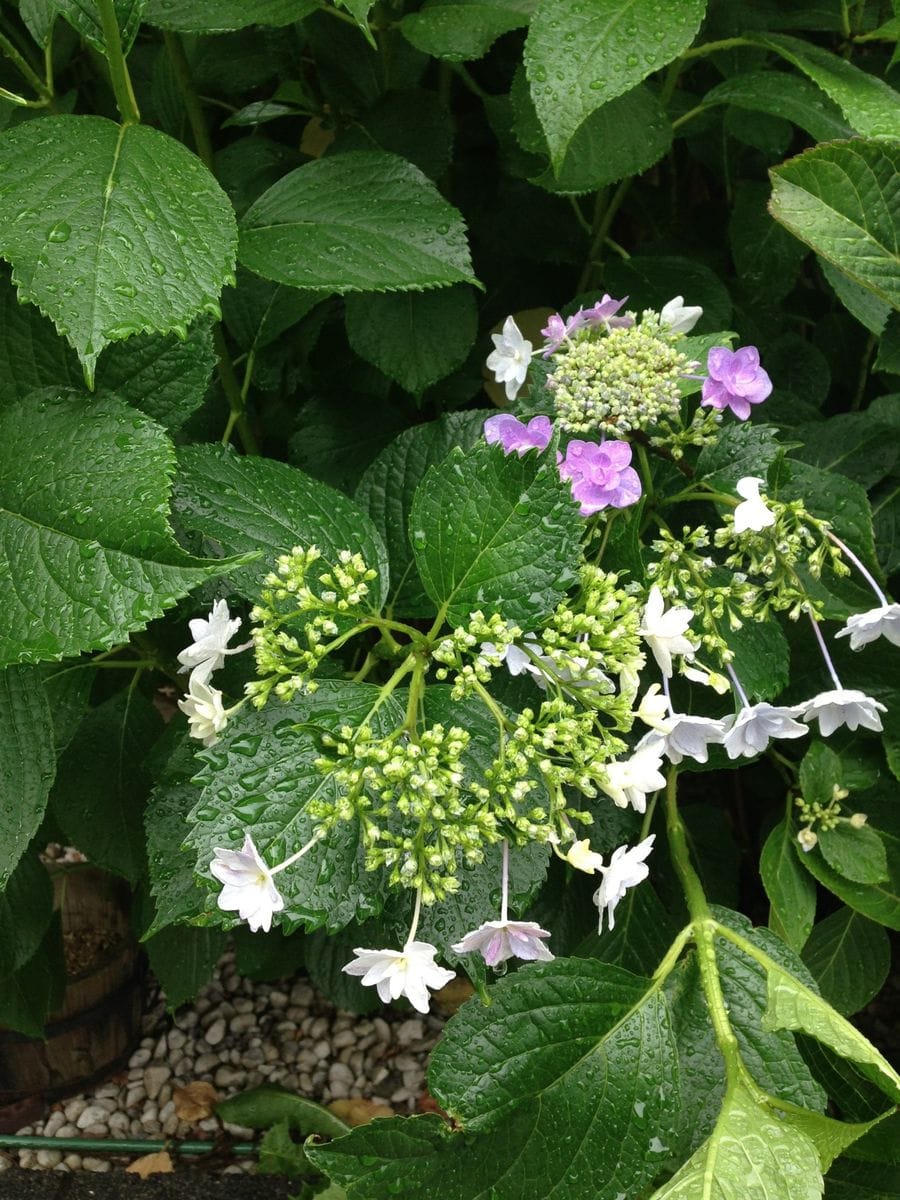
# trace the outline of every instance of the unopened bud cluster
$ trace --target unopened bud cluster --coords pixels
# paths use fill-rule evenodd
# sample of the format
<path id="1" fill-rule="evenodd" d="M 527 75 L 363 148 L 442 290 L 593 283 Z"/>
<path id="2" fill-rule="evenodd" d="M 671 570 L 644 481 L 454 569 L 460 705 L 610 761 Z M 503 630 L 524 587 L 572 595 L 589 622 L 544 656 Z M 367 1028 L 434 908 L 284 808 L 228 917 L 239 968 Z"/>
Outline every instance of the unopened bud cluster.
<path id="1" fill-rule="evenodd" d="M 688 368 L 688 357 L 675 347 L 679 336 L 669 333 L 656 312 L 645 310 L 640 324 L 608 329 L 602 324 L 577 330 L 553 355 L 553 373 L 546 380 L 553 397 L 561 428 L 576 434 L 600 432 L 609 437 L 621 437 L 636 429 L 645 430 L 676 414 L 680 405 L 679 379 Z"/>
<path id="2" fill-rule="evenodd" d="M 835 828 L 843 822 L 855 829 L 863 828 L 867 820 L 866 814 L 854 812 L 849 818 L 842 816 L 841 803 L 850 793 L 835 782 L 833 786 L 831 798 L 827 804 L 808 800 L 801 795 L 796 798 L 795 802 L 804 826 L 797 834 L 797 840 L 804 852 L 810 851 L 818 842 L 817 827 L 819 831 L 827 831 Z"/>
<path id="3" fill-rule="evenodd" d="M 323 557 L 315 545 L 306 548 L 296 547 L 278 558 L 275 571 L 266 576 L 260 600 L 250 612 L 253 623 L 252 638 L 259 678 L 247 685 L 246 693 L 257 708 L 261 708 L 273 692 L 281 701 L 289 701 L 299 692 L 313 692 L 317 686 L 311 677 L 331 650 L 341 630 L 340 619 L 365 617 L 369 613 L 366 604 L 370 583 L 378 574 L 367 566 L 361 555 L 345 550 L 339 552 L 336 563 L 310 580 L 311 569 Z"/>

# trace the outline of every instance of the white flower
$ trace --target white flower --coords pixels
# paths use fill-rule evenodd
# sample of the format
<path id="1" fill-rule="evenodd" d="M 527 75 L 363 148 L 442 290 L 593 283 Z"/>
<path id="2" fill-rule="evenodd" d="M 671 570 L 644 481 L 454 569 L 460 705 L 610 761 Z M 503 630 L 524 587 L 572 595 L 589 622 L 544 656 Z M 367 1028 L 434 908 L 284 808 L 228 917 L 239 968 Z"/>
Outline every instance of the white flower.
<path id="1" fill-rule="evenodd" d="M 853 732 L 860 727 L 881 733 L 883 727 L 879 712 L 887 711 L 885 705 L 862 692 L 857 690 L 840 688 L 821 693 L 803 705 L 798 706 L 802 711 L 803 720 L 809 722 L 818 718 L 821 735 L 827 737 L 844 724 Z"/>
<path id="2" fill-rule="evenodd" d="M 722 740 L 729 758 L 733 760 L 742 756 L 751 757 L 765 750 L 771 738 L 795 738 L 803 736 L 808 732 L 805 726 L 794 719 L 804 706 L 776 706 L 762 702 L 742 709 L 728 726 Z"/>
<path id="3" fill-rule="evenodd" d="M 817 845 L 818 838 L 815 832 L 809 828 L 804 828 L 799 831 L 797 835 L 797 840 L 803 852 L 808 853 Z"/>
<path id="4" fill-rule="evenodd" d="M 671 721 L 669 717 L 669 706 L 667 698 L 660 691 L 660 685 L 655 683 L 645 693 L 637 710 L 636 714 L 641 721 L 653 729 L 665 733 L 671 729 Z"/>
<path id="5" fill-rule="evenodd" d="M 532 353 L 532 343 L 524 338 L 512 316 L 507 316 L 501 334 L 491 334 L 495 348 L 487 358 L 486 365 L 493 372 L 498 383 L 504 383 L 507 400 L 513 400 L 526 378 Z"/>
<path id="6" fill-rule="evenodd" d="M 729 725 L 729 721 L 685 714 L 673 714 L 671 718 L 671 727 L 665 737 L 664 753 L 673 764 L 678 765 L 686 757 L 701 763 L 708 762 L 708 745 L 713 744 L 721 744 L 726 730 Z"/>
<path id="7" fill-rule="evenodd" d="M 459 954 L 480 951 L 487 966 L 494 966 L 514 957 L 527 961 L 550 961 L 555 957 L 543 943 L 542 939 L 550 937 L 550 933 L 533 921 L 486 921 L 477 929 L 466 934 L 460 942 L 453 945 L 452 949 Z"/>
<path id="8" fill-rule="evenodd" d="M 646 796 L 665 787 L 665 778 L 660 772 L 664 742 L 656 732 L 650 732 L 637 746 L 633 754 L 625 761 L 608 763 L 605 768 L 606 780 L 601 786 L 603 791 L 612 798 L 617 807 L 624 808 L 629 804 L 639 813 L 646 812 Z"/>
<path id="9" fill-rule="evenodd" d="M 575 842 L 564 855 L 557 850 L 557 854 L 574 868 L 590 875 L 603 867 L 603 856 L 590 849 L 590 844 L 588 838 Z"/>
<path id="10" fill-rule="evenodd" d="M 541 667 L 533 661 L 529 651 L 540 657 L 540 645 L 529 638 L 526 634 L 522 647 L 511 643 L 501 655 L 495 644 L 490 642 L 481 643 L 480 652 L 488 658 L 495 661 L 499 657 L 500 662 L 504 663 L 511 676 L 518 676 L 526 672 L 535 676 L 542 676 Z"/>
<path id="11" fill-rule="evenodd" d="M 271 872 L 259 855 L 251 836 L 248 832 L 242 850 L 236 851 L 220 848 L 213 849 L 215 856 L 210 865 L 210 873 L 224 885 L 217 900 L 218 907 L 224 911 L 237 911 L 240 917 L 248 922 L 251 931 L 270 931 L 273 913 L 281 911 L 284 907 L 284 901 L 273 882 Z"/>
<path id="12" fill-rule="evenodd" d="M 608 867 L 600 867 L 604 880 L 592 899 L 599 909 L 599 932 L 603 932 L 604 909 L 608 915 L 610 931 L 614 928 L 614 910 L 629 888 L 638 884 L 648 877 L 649 870 L 644 861 L 651 851 L 656 836 L 652 834 L 632 849 L 622 845 L 613 852 Z"/>
<path id="13" fill-rule="evenodd" d="M 666 611 L 663 596 L 658 586 L 653 586 L 642 614 L 641 625 L 638 631 L 650 648 L 661 671 L 668 679 L 673 675 L 672 654 L 693 656 L 698 646 L 683 636 L 694 615 L 691 609 L 676 606 Z"/>
<path id="14" fill-rule="evenodd" d="M 731 685 L 726 677 L 717 672 L 700 667 L 683 665 L 681 672 L 686 679 L 702 685 L 711 687 L 720 695 L 724 694 L 731 689 Z"/>
<path id="15" fill-rule="evenodd" d="M 758 532 L 775 524 L 775 515 L 767 506 L 760 494 L 760 487 L 765 481 L 757 477 L 744 477 L 736 483 L 736 490 L 743 499 L 742 503 L 738 504 L 734 512 L 734 533 L 742 533 L 748 530 Z"/>
<path id="16" fill-rule="evenodd" d="M 849 616 L 843 629 L 836 634 L 837 638 L 849 636 L 851 649 L 856 650 L 882 636 L 886 637 L 894 646 L 900 646 L 900 603 L 885 604 L 866 612 Z"/>
<path id="17" fill-rule="evenodd" d="M 381 1000 L 386 1003 L 405 995 L 420 1014 L 429 1012 L 430 997 L 428 989 L 440 989 L 455 978 L 454 972 L 438 966 L 434 961 L 437 948 L 426 942 L 410 941 L 400 950 L 354 948 L 355 959 L 341 969 L 347 974 L 361 977 L 362 985 L 375 986 Z"/>
<path id="18" fill-rule="evenodd" d="M 664 305 L 660 313 L 660 323 L 669 326 L 669 332 L 673 334 L 688 334 L 702 315 L 703 309 L 699 306 L 684 306 L 684 296 L 678 295 Z"/>
<path id="19" fill-rule="evenodd" d="M 207 684 L 213 672 L 222 666 L 226 655 L 238 653 L 250 647 L 250 641 L 230 650 L 227 645 L 242 623 L 240 618 L 231 618 L 226 600 L 217 600 L 207 618 L 196 618 L 189 621 L 189 627 L 193 642 L 178 654 L 178 661 L 182 664 L 181 671 L 191 671 L 193 677 Z"/>
<path id="20" fill-rule="evenodd" d="M 192 674 L 189 681 L 189 691 L 185 698 L 178 700 L 178 706 L 189 718 L 189 736 L 203 741 L 205 747 L 212 747 L 218 740 L 218 734 L 227 726 L 228 714 L 222 703 L 222 692 L 199 680 L 196 674 Z"/>

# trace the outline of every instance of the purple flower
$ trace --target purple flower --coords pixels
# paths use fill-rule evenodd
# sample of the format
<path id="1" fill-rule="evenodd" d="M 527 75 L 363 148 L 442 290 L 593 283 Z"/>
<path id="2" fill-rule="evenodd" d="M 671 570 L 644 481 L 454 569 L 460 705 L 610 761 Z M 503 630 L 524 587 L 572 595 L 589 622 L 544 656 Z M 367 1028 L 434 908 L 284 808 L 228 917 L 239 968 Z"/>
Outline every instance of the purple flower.
<path id="1" fill-rule="evenodd" d="M 750 415 L 751 405 L 764 401 L 773 390 L 769 374 L 760 366 L 758 349 L 753 346 L 745 346 L 734 352 L 725 347 L 714 347 L 709 350 L 707 362 L 708 377 L 703 383 L 701 405 L 713 407 L 720 410 L 729 407 L 738 419 L 745 420 Z"/>
<path id="2" fill-rule="evenodd" d="M 641 496 L 640 478 L 630 465 L 632 453 L 631 447 L 627 442 L 611 440 L 600 444 L 573 439 L 568 445 L 565 456 L 559 463 L 560 476 L 571 481 L 573 498 L 580 504 L 580 515 L 589 516 L 608 506 L 623 508 L 636 502 Z"/>
<path id="3" fill-rule="evenodd" d="M 458 954 L 480 951 L 487 966 L 495 966 L 515 956 L 525 961 L 550 961 L 555 957 L 542 942 L 551 934 L 534 922 L 502 920 L 484 922 L 479 928 L 466 934 L 460 942 L 451 947 Z"/>
<path id="4" fill-rule="evenodd" d="M 553 430 L 551 420 L 546 416 L 536 416 L 525 425 L 510 413 L 502 413 L 486 418 L 483 428 L 486 441 L 491 444 L 500 443 L 506 455 L 514 451 L 521 457 L 530 449 L 544 450 L 549 443 Z"/>
<path id="5" fill-rule="evenodd" d="M 579 310 L 574 316 L 579 319 L 579 325 L 594 325 L 603 324 L 610 328 L 622 327 L 626 328 L 634 325 L 634 318 L 629 316 L 618 318 L 614 316 L 628 300 L 627 296 L 620 300 L 615 299 L 605 293 L 601 300 L 595 303 L 591 308 Z"/>
<path id="6" fill-rule="evenodd" d="M 543 353 L 543 358 L 548 358 L 553 354 L 572 331 L 580 326 L 581 322 L 576 322 L 578 314 L 566 321 L 558 314 L 554 314 L 549 317 L 547 324 L 541 331 L 547 343 Z"/>

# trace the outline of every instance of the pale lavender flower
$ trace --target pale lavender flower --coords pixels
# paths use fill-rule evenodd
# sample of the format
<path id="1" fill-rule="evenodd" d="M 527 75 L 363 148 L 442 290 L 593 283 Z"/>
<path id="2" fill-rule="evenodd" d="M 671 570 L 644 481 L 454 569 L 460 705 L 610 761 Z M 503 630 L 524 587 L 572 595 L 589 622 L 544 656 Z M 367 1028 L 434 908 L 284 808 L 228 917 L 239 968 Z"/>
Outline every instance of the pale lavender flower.
<path id="1" fill-rule="evenodd" d="M 405 995 L 416 1010 L 423 1014 L 429 1012 L 430 1002 L 429 989 L 441 989 L 454 978 L 454 972 L 438 966 L 434 961 L 437 951 L 435 946 L 424 942 L 410 941 L 400 950 L 354 948 L 356 958 L 342 968 L 343 972 L 353 976 L 359 976 L 363 985 L 375 987 L 381 1000 L 386 1003 Z"/>
<path id="2" fill-rule="evenodd" d="M 701 405 L 710 406 L 720 410 L 729 408 L 739 420 L 745 420 L 750 414 L 751 406 L 765 400 L 772 392 L 772 383 L 767 373 L 760 365 L 758 349 L 752 346 L 745 346 L 734 352 L 726 347 L 714 347 L 709 350 L 707 361 L 708 378 L 703 382 Z"/>
<path id="3" fill-rule="evenodd" d="M 528 961 L 550 961 L 555 957 L 541 940 L 549 937 L 550 933 L 534 922 L 522 921 L 498 920 L 485 922 L 477 929 L 466 934 L 460 942 L 453 945 L 452 949 L 459 954 L 477 951 L 481 953 L 487 965 L 493 967 L 513 957 Z"/>
<path id="4" fill-rule="evenodd" d="M 727 728 L 722 740 L 729 759 L 734 760 L 742 756 L 751 757 L 765 750 L 771 738 L 791 739 L 807 735 L 808 729 L 795 719 L 805 706 L 774 706 L 764 701 L 756 704 L 743 707 Z"/>
<path id="5" fill-rule="evenodd" d="M 853 614 L 848 617 L 844 627 L 836 634 L 837 638 L 849 636 L 851 649 L 856 651 L 883 635 L 893 645 L 900 646 L 900 604 L 887 602 L 885 597 L 885 602 L 878 607 L 862 613 Z"/>
<path id="6" fill-rule="evenodd" d="M 575 323 L 575 318 L 570 318 L 568 322 L 558 314 L 554 314 L 549 317 L 546 325 L 541 331 L 546 343 L 543 353 L 544 358 L 550 357 L 579 325 Z"/>
<path id="7" fill-rule="evenodd" d="M 210 873 L 224 885 L 217 899 L 218 907 L 224 911 L 237 911 L 240 917 L 248 922 L 251 931 L 270 931 L 273 913 L 284 910 L 284 901 L 272 879 L 272 873 L 258 853 L 251 835 L 247 832 L 242 850 L 238 851 L 221 848 L 214 848 L 215 856 L 210 865 Z"/>
<path id="8" fill-rule="evenodd" d="M 610 440 L 600 444 L 574 439 L 568 443 L 565 456 L 559 463 L 560 476 L 571 481 L 573 498 L 579 503 L 581 516 L 589 516 L 607 507 L 623 508 L 635 503 L 641 496 L 641 483 L 636 471 L 630 466 L 632 451 L 628 442 Z"/>
<path id="9" fill-rule="evenodd" d="M 602 298 L 589 308 L 583 308 L 575 315 L 580 317 L 580 323 L 587 326 L 596 325 L 604 325 L 608 328 L 626 328 L 634 325 L 634 318 L 630 316 L 619 317 L 615 316 L 627 301 L 627 296 L 622 299 L 614 299 L 608 294 L 604 294 Z"/>
<path id="10" fill-rule="evenodd" d="M 552 436 L 553 428 L 549 417 L 541 415 L 532 418 L 527 425 L 510 413 L 500 413 L 486 419 L 483 428 L 486 441 L 491 444 L 500 443 L 506 455 L 515 452 L 521 457 L 532 448 L 542 452 L 547 446 Z"/>
<path id="11" fill-rule="evenodd" d="M 853 732 L 860 727 L 881 733 L 883 727 L 879 712 L 887 711 L 885 705 L 862 692 L 854 689 L 837 688 L 819 694 L 805 704 L 798 706 L 802 711 L 803 720 L 810 722 L 818 718 L 821 735 L 827 737 L 843 725 Z"/>
<path id="12" fill-rule="evenodd" d="M 487 358 L 486 365 L 493 372 L 498 383 L 504 383 L 507 400 L 513 400 L 526 379 L 532 353 L 532 343 L 525 339 L 512 316 L 507 316 L 501 333 L 491 335 L 495 348 Z"/>
<path id="13" fill-rule="evenodd" d="M 189 627 L 193 642 L 178 654 L 178 660 L 182 665 L 179 669 L 182 673 L 190 670 L 194 678 L 205 684 L 209 682 L 212 673 L 224 664 L 225 656 L 242 652 L 251 646 L 250 641 L 234 648 L 228 648 L 228 643 L 241 625 L 241 618 L 231 618 L 227 602 L 223 599 L 215 601 L 207 618 L 196 618 L 189 621 Z"/>
<path id="14" fill-rule="evenodd" d="M 614 910 L 629 888 L 635 886 L 648 877 L 649 869 L 644 861 L 652 850 L 655 835 L 651 835 L 632 849 L 623 845 L 614 851 L 607 867 L 599 867 L 604 880 L 592 899 L 599 909 L 599 932 L 603 932 L 604 910 L 608 916 L 610 930 L 614 929 Z"/>

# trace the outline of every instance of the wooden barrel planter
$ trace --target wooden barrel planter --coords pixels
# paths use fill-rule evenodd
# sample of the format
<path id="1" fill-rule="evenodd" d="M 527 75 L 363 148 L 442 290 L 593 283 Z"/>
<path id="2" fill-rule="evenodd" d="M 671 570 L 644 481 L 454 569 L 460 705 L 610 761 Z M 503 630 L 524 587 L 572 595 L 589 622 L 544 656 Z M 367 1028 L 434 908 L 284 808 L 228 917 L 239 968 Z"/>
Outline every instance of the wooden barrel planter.
<path id="1" fill-rule="evenodd" d="M 56 906 L 60 913 L 67 969 L 66 987 L 62 1006 L 49 1016 L 44 1040 L 30 1039 L 17 1032 L 0 1028 L 0 1107 L 15 1106 L 32 1098 L 47 1102 L 83 1090 L 125 1064 L 140 1034 L 145 987 L 145 964 L 129 925 L 130 894 L 127 885 L 95 867 L 80 866 L 51 868 Z"/>

